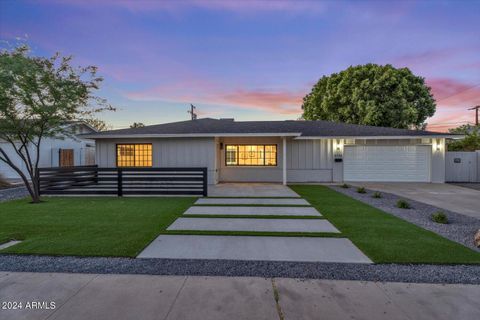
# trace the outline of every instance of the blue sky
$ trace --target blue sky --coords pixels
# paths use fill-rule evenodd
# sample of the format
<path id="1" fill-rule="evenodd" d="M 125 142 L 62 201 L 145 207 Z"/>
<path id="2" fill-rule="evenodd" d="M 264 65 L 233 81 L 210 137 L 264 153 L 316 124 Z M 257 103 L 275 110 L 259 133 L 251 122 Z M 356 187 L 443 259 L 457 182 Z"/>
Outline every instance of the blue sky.
<path id="1" fill-rule="evenodd" d="M 319 78 L 353 65 L 367 63 L 392 64 L 397 67 L 409 67 L 416 74 L 425 77 L 437 100 L 437 113 L 429 122 L 431 130 L 439 130 L 473 121 L 473 112 L 465 110 L 480 101 L 480 1 L 224 1 L 210 0 L 155 1 L 71 0 L 18 1 L 2 0 L 0 4 L 0 39 L 12 42 L 17 37 L 27 38 L 35 54 L 48 56 L 58 51 L 66 55 L 72 54 L 79 65 L 94 64 L 105 78 L 100 94 L 120 109 L 116 112 L 103 115 L 104 119 L 116 128 L 126 127 L 133 122 L 151 124 L 188 119 L 187 109 L 190 103 L 196 104 L 200 117 L 233 117 L 239 120 L 268 120 L 295 119 L 300 116 L 302 98 Z"/>

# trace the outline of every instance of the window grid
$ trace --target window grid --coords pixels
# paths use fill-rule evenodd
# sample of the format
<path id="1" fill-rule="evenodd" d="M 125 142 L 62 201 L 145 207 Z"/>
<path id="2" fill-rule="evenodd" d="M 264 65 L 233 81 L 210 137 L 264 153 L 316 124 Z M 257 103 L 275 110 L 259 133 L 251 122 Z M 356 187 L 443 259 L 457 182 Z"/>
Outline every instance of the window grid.
<path id="1" fill-rule="evenodd" d="M 226 166 L 277 166 L 277 145 L 226 145 L 225 154 L 225 160 Z"/>
<path id="2" fill-rule="evenodd" d="M 117 144 L 117 167 L 152 167 L 152 144 Z"/>

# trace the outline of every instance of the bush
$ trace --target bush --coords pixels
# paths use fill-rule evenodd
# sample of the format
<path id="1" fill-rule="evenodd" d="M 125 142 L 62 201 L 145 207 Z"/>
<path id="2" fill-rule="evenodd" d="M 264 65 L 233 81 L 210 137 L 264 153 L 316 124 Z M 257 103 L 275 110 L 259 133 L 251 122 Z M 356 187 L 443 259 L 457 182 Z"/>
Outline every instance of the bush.
<path id="1" fill-rule="evenodd" d="M 5 188 L 10 186 L 10 185 L 2 175 L 0 173 L 0 188 Z"/>
<path id="2" fill-rule="evenodd" d="M 348 189 L 350 186 L 347 184 L 345 183 L 340 186 L 342 188 Z"/>
<path id="3" fill-rule="evenodd" d="M 367 193 L 366 189 L 363 187 L 359 187 L 358 189 L 357 187 L 357 192 L 363 194 Z"/>
<path id="4" fill-rule="evenodd" d="M 411 207 L 409 203 L 405 200 L 402 199 L 397 201 L 396 206 L 399 208 L 406 209 L 410 209 Z"/>
<path id="5" fill-rule="evenodd" d="M 443 211 L 438 211 L 434 213 L 433 213 L 431 217 L 432 221 L 443 224 L 448 224 L 448 219 L 446 215 Z"/>
<path id="6" fill-rule="evenodd" d="M 372 195 L 372 198 L 382 198 L 382 194 L 381 193 L 377 191 L 378 192 L 374 192 Z"/>

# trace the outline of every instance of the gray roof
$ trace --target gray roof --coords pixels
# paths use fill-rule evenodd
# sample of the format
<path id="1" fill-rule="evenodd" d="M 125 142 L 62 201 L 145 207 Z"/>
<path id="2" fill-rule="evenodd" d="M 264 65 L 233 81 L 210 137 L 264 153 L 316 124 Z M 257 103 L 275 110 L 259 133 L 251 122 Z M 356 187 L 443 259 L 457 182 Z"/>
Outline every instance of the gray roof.
<path id="1" fill-rule="evenodd" d="M 426 131 L 401 129 L 382 127 L 358 125 L 326 121 L 305 121 L 301 120 L 295 121 L 235 121 L 232 119 L 220 119 L 205 118 L 201 119 L 145 126 L 140 128 L 121 129 L 100 132 L 90 136 L 97 138 L 117 136 L 168 135 L 186 135 L 245 134 L 280 134 L 284 133 L 297 134 L 301 136 L 323 137 L 374 136 L 445 136 L 450 134 Z"/>

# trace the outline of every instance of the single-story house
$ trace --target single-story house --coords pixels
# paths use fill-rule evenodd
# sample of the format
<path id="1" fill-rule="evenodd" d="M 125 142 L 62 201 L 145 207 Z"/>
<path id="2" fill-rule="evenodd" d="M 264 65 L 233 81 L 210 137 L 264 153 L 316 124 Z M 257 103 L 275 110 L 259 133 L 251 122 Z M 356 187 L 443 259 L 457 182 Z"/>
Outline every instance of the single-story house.
<path id="1" fill-rule="evenodd" d="M 81 137 L 84 134 L 92 134 L 98 131 L 84 122 L 73 122 L 64 124 L 65 130 L 71 133 L 54 138 L 50 137 L 44 138 L 41 144 L 40 153 L 39 167 L 65 167 L 70 166 L 95 165 L 95 141 Z M 24 163 L 16 153 L 13 147 L 8 142 L 0 140 L 0 146 L 15 163 L 26 173 L 26 168 Z M 15 179 L 20 178 L 16 171 L 2 161 L 0 161 L 0 175 L 9 179 Z M 30 144 L 30 154 L 34 155 L 33 146 Z"/>
<path id="2" fill-rule="evenodd" d="M 325 121 L 234 121 L 234 119 L 219 119 L 206 118 L 194 120 L 161 124 L 137 128 L 114 130 L 94 133 L 85 136 L 96 141 L 96 161 L 99 167 L 208 167 L 208 183 L 213 184 L 221 182 L 275 182 L 292 183 L 358 181 L 397 181 L 434 182 L 441 183 L 445 181 L 445 140 L 452 135 L 441 133 L 348 124 Z"/>

